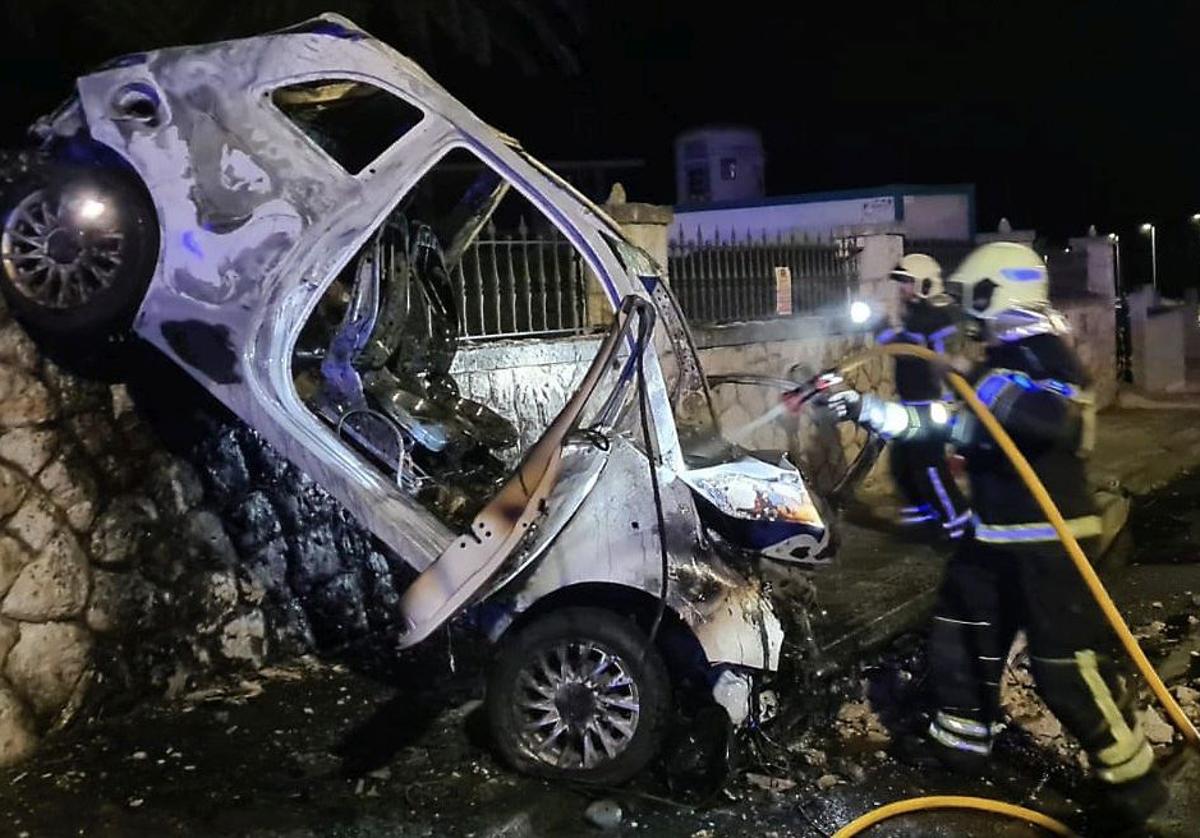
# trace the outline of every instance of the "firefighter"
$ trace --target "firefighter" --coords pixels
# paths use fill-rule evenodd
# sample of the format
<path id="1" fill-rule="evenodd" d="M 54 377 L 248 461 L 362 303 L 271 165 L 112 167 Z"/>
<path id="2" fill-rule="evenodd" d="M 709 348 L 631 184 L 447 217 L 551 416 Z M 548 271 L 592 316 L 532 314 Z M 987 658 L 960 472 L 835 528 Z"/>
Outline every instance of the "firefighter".
<path id="1" fill-rule="evenodd" d="M 932 524 L 953 541 L 961 538 L 970 526 L 971 512 L 948 467 L 944 439 L 929 438 L 896 439 L 890 446 L 890 463 L 892 476 L 907 504 L 900 512 L 900 523 L 907 525 Z M 944 293 L 941 269 L 937 261 L 924 253 L 905 255 L 889 277 L 899 283 L 902 308 L 899 326 L 884 329 L 875 336 L 878 343 L 910 343 L 944 353 L 946 342 L 957 332 L 955 307 Z M 944 398 L 944 387 L 940 374 L 924 359 L 900 356 L 895 359 L 895 387 L 900 402 L 907 407 L 922 407 Z"/>
<path id="2" fill-rule="evenodd" d="M 939 400 L 916 409 L 847 390 L 823 398 L 836 419 L 856 422 L 891 439 L 946 439 L 966 456 L 975 525 L 948 564 L 935 609 L 929 644 L 930 683 L 936 708 L 926 736 L 900 750 L 909 758 L 933 757 L 953 770 L 984 771 L 1001 717 L 998 684 L 1017 630 L 1025 631 L 1036 688 L 1057 717 L 1087 750 L 1112 831 L 1141 823 L 1166 801 L 1167 793 L 1137 715 L 1136 696 L 1120 664 L 1115 637 L 1027 487 L 969 409 Z M 1031 464 L 1084 549 L 1094 556 L 1102 525 L 1088 487 L 1085 457 L 1091 443 L 1094 414 L 1086 371 L 1064 341 L 1065 322 L 1048 304 L 1048 281 L 1044 261 L 1028 247 L 1013 243 L 990 243 L 975 250 L 951 278 L 947 288 L 971 320 L 973 336 L 985 342 L 985 359 L 971 375 L 973 387 Z"/>

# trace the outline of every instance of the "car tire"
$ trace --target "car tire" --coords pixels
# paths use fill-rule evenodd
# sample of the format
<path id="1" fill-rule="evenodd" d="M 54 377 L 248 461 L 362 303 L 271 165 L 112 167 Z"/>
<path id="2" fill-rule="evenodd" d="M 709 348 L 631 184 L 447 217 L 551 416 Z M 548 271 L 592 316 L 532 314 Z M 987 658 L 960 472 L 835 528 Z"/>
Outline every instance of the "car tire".
<path id="1" fill-rule="evenodd" d="M 600 608 L 570 607 L 549 613 L 520 628 L 503 641 L 489 673 L 487 688 L 487 714 L 495 745 L 504 759 L 518 771 L 537 776 L 606 785 L 622 783 L 637 775 L 658 755 L 669 721 L 672 704 L 670 679 L 661 656 L 632 618 Z"/>
<path id="2" fill-rule="evenodd" d="M 37 339 L 67 339 L 76 344 L 110 340 L 127 332 L 153 275 L 158 256 L 159 238 L 157 218 L 152 202 L 133 174 L 112 166 L 82 166 L 52 161 L 39 162 L 14 177 L 0 196 L 0 290 L 12 312 Z"/>

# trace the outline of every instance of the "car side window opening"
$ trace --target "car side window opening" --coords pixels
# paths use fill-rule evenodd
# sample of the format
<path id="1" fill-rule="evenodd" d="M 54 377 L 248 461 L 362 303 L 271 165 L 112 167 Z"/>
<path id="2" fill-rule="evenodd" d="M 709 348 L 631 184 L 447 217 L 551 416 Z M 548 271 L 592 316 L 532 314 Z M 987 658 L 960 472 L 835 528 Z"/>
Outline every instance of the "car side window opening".
<path id="1" fill-rule="evenodd" d="M 423 119 L 424 114 L 420 109 L 392 94 L 365 82 L 333 79 L 324 79 L 276 88 L 271 95 L 273 104 L 307 136 L 350 174 L 357 175 Z"/>
<path id="2" fill-rule="evenodd" d="M 326 290 L 300 334 L 293 356 L 295 387 L 305 404 L 349 445 L 451 528 L 467 525 L 575 392 L 613 316 L 612 305 L 577 250 L 532 203 L 471 151 L 455 147 L 408 192 Z"/>

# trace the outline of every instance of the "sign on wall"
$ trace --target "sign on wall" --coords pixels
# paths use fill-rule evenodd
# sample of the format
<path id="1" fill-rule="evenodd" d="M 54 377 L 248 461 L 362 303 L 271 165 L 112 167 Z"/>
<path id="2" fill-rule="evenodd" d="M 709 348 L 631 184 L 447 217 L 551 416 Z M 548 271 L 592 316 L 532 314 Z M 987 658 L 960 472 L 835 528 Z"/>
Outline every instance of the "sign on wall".
<path id="1" fill-rule="evenodd" d="M 775 266 L 774 271 L 776 294 L 776 315 L 789 316 L 793 313 L 792 278 L 790 267 L 786 266 Z"/>

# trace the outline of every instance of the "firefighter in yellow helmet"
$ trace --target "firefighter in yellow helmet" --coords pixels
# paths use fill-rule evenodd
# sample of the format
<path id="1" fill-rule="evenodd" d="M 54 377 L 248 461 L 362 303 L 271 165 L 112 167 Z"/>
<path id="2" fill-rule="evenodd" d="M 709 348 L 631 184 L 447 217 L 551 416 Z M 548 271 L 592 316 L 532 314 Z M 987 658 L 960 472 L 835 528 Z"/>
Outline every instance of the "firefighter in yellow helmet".
<path id="1" fill-rule="evenodd" d="M 930 679 L 936 707 L 925 739 L 903 741 L 899 756 L 920 760 L 928 757 L 953 768 L 975 772 L 985 768 L 1000 719 L 999 683 L 1016 631 L 1026 632 L 1035 683 L 1046 704 L 1088 751 L 1089 762 L 1101 787 L 1105 821 L 1112 834 L 1135 827 L 1166 802 L 1167 793 L 1136 712 L 1136 697 L 1116 657 L 1116 639 L 1028 489 L 972 413 L 946 401 L 916 410 L 847 389 L 825 399 L 835 417 L 863 424 L 890 439 L 946 439 L 966 456 L 974 518 L 972 533 L 949 562 L 934 613 L 929 642 Z M 1102 528 L 1088 485 L 1085 456 L 1090 443 L 1092 409 L 1088 374 L 1063 339 L 1065 320 L 1048 305 L 1048 276 L 1043 260 L 1028 247 L 1014 243 L 990 243 L 975 250 L 949 279 L 947 288 L 973 323 L 973 336 L 985 342 L 986 358 L 971 375 L 975 390 L 1026 456 L 1084 549 L 1094 553 Z"/>

